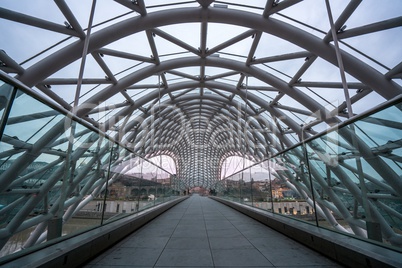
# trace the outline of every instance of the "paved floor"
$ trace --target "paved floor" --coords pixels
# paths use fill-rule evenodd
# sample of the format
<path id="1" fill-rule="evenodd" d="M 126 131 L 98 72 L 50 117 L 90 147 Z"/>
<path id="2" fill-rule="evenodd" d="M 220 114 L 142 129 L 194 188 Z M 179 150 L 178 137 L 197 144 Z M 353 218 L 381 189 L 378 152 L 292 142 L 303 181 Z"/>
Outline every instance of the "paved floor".
<path id="1" fill-rule="evenodd" d="M 96 267 L 100 268 L 115 267 L 342 267 L 336 263 L 256 221 L 220 203 L 205 197 L 193 195 L 157 218 L 90 262 L 85 267 Z"/>

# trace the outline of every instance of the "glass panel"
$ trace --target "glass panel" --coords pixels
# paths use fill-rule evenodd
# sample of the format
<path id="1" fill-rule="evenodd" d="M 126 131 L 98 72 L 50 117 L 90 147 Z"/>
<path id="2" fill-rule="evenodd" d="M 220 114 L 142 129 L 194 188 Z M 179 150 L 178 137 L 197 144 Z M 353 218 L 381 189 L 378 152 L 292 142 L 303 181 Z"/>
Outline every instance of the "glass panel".
<path id="1" fill-rule="evenodd" d="M 250 168 L 251 182 L 251 200 L 254 207 L 260 208 L 266 210 L 271 210 L 271 190 L 270 186 L 268 169 L 267 164 L 268 162 L 265 161 Z"/>
<path id="2" fill-rule="evenodd" d="M 140 205 L 140 210 L 142 210 L 154 205 L 157 198 L 158 183 L 157 180 L 158 168 L 150 162 L 148 161 L 143 161 L 142 164 L 142 179 L 143 185 L 141 189 L 142 193 L 142 197 Z"/>
<path id="3" fill-rule="evenodd" d="M 55 124 L 59 123 L 64 116 L 55 111 L 46 105 L 36 100 L 20 91 L 18 91 L 11 111 L 7 123 L 7 130 L 4 134 L 17 140 L 24 142 L 34 143 L 52 128 Z"/>
<path id="4" fill-rule="evenodd" d="M 400 247 L 398 240 L 402 230 L 402 141 L 401 103 L 397 103 L 345 126 L 306 142 L 305 147 L 301 145 L 277 155 L 268 160 L 242 170 L 216 183 L 214 187 L 217 196 L 256 207 L 300 221 L 361 238 L 374 240 L 389 245 Z"/>
<path id="5" fill-rule="evenodd" d="M 0 237 L 3 242 L 0 257 L 36 245 L 41 246 L 45 242 L 61 236 L 69 236 L 113 221 L 130 214 L 176 197 L 178 192 L 171 190 L 171 175 L 153 164 L 133 155 L 130 151 L 110 141 L 98 133 L 75 121 L 22 91 L 18 90 L 7 118 L 3 120 L 5 126 L 0 145 Z M 0 116 L 4 113 L 4 108 L 8 101 L 9 92 L 3 91 L 4 101 L 0 98 L 2 108 Z"/>
<path id="6" fill-rule="evenodd" d="M 400 235 L 402 224 L 401 211 L 402 205 L 400 196 L 402 192 L 401 183 L 402 172 L 401 165 L 401 146 L 400 139 L 402 132 L 400 116 L 401 104 L 397 104 L 339 129 L 309 142 L 307 148 L 312 177 L 317 201 L 321 209 L 319 225 L 323 227 L 386 243 L 394 244 L 393 239 Z"/>
<path id="7" fill-rule="evenodd" d="M 311 224 L 316 224 L 316 220 L 314 210 L 313 193 L 310 182 L 308 169 L 307 169 L 304 150 L 301 145 L 274 158 L 272 167 L 275 171 L 272 175 L 273 206 L 274 212 L 288 216 L 298 220 L 302 220 Z"/>
<path id="8" fill-rule="evenodd" d="M 82 231 L 91 227 L 98 226 L 102 223 L 102 219 L 105 215 L 106 206 L 104 204 L 105 190 L 105 183 L 107 179 L 111 143 L 108 140 L 95 133 L 91 132 L 82 131 L 83 126 L 77 125 L 72 147 L 72 156 L 79 152 L 84 152 L 78 157 L 72 157 L 72 163 L 69 167 L 70 180 L 72 183 L 67 194 L 71 198 L 66 201 L 71 200 L 71 207 L 69 207 L 63 217 L 66 221 L 63 227 L 63 233 L 67 234 Z M 74 203 L 73 197 L 80 200 L 76 203 Z"/>
<path id="9" fill-rule="evenodd" d="M 25 245 L 28 238 L 42 233 L 46 228 L 45 223 L 39 226 L 37 222 L 43 222 L 50 219 L 56 209 L 54 205 L 60 187 L 59 176 L 63 173 L 60 156 L 61 152 L 52 151 L 52 138 L 61 135 L 62 128 L 60 123 L 63 118 L 58 112 L 52 111 L 46 106 L 19 90 L 14 100 L 0 144 L 0 173 L 1 189 L 0 202 L 1 206 L 0 215 L 0 229 L 6 228 L 16 235 L 6 236 L 4 241 L 8 241 L 3 247 L 0 255 L 4 256 Z M 38 142 L 37 135 L 44 130 L 50 131 Z M 42 241 L 46 239 L 45 235 L 39 238 Z M 24 222 L 24 229 L 19 229 Z M 50 129 L 56 129 L 52 133 Z M 35 231 L 40 228 L 40 232 Z"/>
<path id="10" fill-rule="evenodd" d="M 132 155 L 129 151 L 116 145 L 114 145 L 111 155 L 111 160 L 109 182 L 107 186 L 106 209 L 104 219 L 106 223 L 120 218 L 126 216 L 139 210 L 139 192 L 138 190 L 141 185 L 141 171 L 140 167 L 141 163 L 141 159 Z"/>

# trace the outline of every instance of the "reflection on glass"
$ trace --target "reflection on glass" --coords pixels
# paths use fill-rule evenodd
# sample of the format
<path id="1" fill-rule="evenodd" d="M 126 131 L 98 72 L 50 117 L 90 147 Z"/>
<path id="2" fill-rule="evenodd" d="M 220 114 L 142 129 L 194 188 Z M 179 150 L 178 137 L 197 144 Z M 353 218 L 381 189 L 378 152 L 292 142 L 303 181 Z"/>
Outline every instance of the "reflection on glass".
<path id="1" fill-rule="evenodd" d="M 218 182 L 216 188 L 221 190 L 216 194 L 227 199 L 263 209 L 278 214 L 356 237 L 372 240 L 396 247 L 402 248 L 402 138 L 402 102 L 393 101 L 388 107 L 363 118 L 292 148 L 254 166 L 245 169 Z"/>
<path id="2" fill-rule="evenodd" d="M 0 114 L 2 118 L 3 133 L 1 137 L 0 152 L 0 257 L 46 242 L 58 237 L 72 235 L 105 224 L 168 200 L 165 195 L 175 198 L 177 191 L 171 190 L 173 176 L 155 165 L 136 156 L 125 148 L 111 141 L 101 134 L 80 123 L 74 121 L 69 117 L 20 90 L 16 91 L 15 96 L 10 94 L 11 90 L 3 90 L 0 96 Z M 2 89 L 12 88 L 3 83 Z M 9 113 L 4 113 L 6 107 L 10 107 Z"/>

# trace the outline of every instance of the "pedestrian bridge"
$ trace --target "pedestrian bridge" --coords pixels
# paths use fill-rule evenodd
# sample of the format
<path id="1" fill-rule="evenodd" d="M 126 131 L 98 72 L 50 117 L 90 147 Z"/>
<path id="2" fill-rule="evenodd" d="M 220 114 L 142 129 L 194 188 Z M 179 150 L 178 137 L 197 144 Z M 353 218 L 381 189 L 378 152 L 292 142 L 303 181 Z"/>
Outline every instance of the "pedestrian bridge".
<path id="1" fill-rule="evenodd" d="M 228 201 L 212 199 L 195 194 L 189 197 L 183 197 L 168 204 L 160 206 L 113 224 L 109 227 L 102 227 L 55 244 L 5 263 L 3 267 L 149 267 L 308 267 L 399 267 L 402 263 L 401 254 L 378 246 L 370 244 L 312 226 L 291 225 L 285 220 L 268 213 Z"/>
<path id="2" fill-rule="evenodd" d="M 302 223 L 292 225 L 288 220 L 263 211 L 229 201 L 195 194 L 189 197 L 183 197 L 125 219 L 54 244 L 11 261 L 4 263 L 2 267 L 302 267 L 400 267 L 402 263 L 401 254 L 379 246 L 371 244 Z"/>
<path id="3" fill-rule="evenodd" d="M 71 113 L 66 116 L 49 106 L 43 114 L 19 116 L 26 103 L 37 104 L 40 97 L 28 92 L 27 87 L 6 76 L 8 85 L 18 85 L 9 88 L 15 100 L 5 115 L 1 155 L 4 159 L 0 176 L 1 226 L 0 235 L 2 246 L 0 264 L 6 267 L 40 266 L 47 267 L 101 266 L 120 262 L 124 265 L 153 266 L 190 266 L 198 263 L 207 266 L 275 266 L 299 264 L 302 260 L 311 265 L 333 265 L 385 267 L 401 267 L 401 170 L 400 165 L 401 95 L 326 132 L 306 140 L 229 176 L 210 182 L 208 189 L 201 187 L 190 188 L 186 182 L 146 159 L 137 155 L 92 127 L 82 124 Z M 15 132 L 14 125 L 28 123 L 27 128 L 32 127 L 30 120 L 50 113 L 58 119 L 49 126 L 47 120 L 44 127 L 51 128 L 40 135 L 34 144 L 19 139 L 15 134 L 26 135 L 22 132 Z M 73 117 L 74 134 L 64 129 L 66 121 L 70 123 Z M 137 262 L 128 260 L 128 255 L 118 252 L 131 252 L 130 256 L 139 256 Z M 184 250 L 179 248 L 181 243 L 189 246 Z M 186 252 L 200 254 L 183 257 Z M 189 194 L 199 192 L 202 196 L 195 195 L 188 198 Z M 69 138 L 76 141 L 70 144 Z"/>
<path id="4" fill-rule="evenodd" d="M 263 0 L 259 1 L 177 0 L 52 1 L 2 0 L 0 9 L 0 266 L 115 266 L 119 265 L 150 266 L 297 266 L 302 263 L 307 266 L 402 266 L 402 49 L 402 13 L 400 1 L 353 0 L 339 1 Z"/>

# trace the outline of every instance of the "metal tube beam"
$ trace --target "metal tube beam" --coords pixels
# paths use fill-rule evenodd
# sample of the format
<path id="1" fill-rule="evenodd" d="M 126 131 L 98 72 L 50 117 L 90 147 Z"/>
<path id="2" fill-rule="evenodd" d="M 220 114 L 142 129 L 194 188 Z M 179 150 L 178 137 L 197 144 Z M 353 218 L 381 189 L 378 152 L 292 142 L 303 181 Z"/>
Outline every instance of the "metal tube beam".
<path id="1" fill-rule="evenodd" d="M 268 25 L 264 18 L 255 14 L 242 12 L 237 10 L 219 9 L 207 9 L 208 21 L 212 22 L 229 23 L 259 30 L 276 36 L 282 38 L 303 48 L 331 63 L 337 66 L 337 62 L 333 47 L 322 42 L 322 40 L 314 36 L 301 31 L 295 27 L 271 18 Z M 90 52 L 116 40 L 133 33 L 146 29 L 168 24 L 184 22 L 200 22 L 201 15 L 200 9 L 188 8 L 182 8 L 184 9 L 155 12 L 143 17 L 139 17 L 131 18 L 97 32 L 93 35 L 89 51 Z M 23 82 L 30 86 L 38 83 L 58 70 L 80 57 L 80 47 L 83 44 L 73 43 L 27 69 L 19 78 Z M 389 99 L 397 95 L 402 91 L 400 87 L 393 82 L 386 79 L 378 72 L 352 56 L 342 51 L 342 57 L 344 61 L 345 71 L 372 88 L 387 99 Z M 243 20 L 238 20 L 239 17 L 243 17 Z M 140 19 L 142 23 L 137 23 Z"/>
<path id="2" fill-rule="evenodd" d="M 41 19 L 13 11 L 3 8 L 0 7 L 0 18 L 1 18 L 21 23 L 51 31 L 60 33 L 72 36 L 80 37 L 80 34 L 74 30 L 58 24 Z"/>

